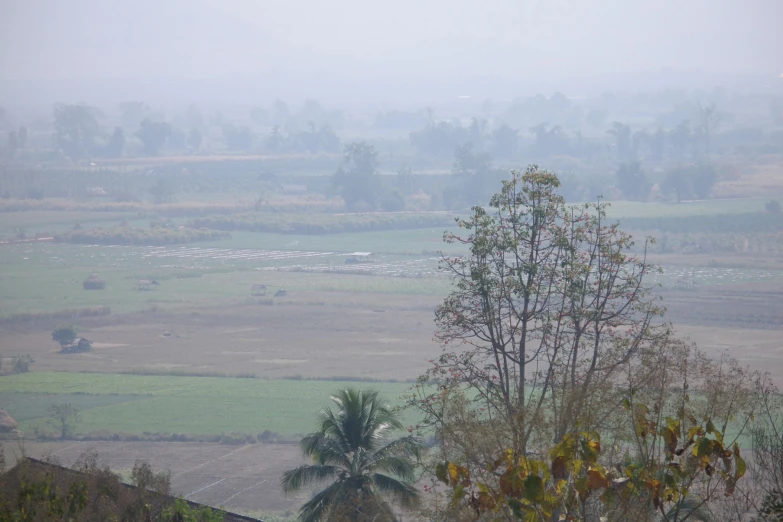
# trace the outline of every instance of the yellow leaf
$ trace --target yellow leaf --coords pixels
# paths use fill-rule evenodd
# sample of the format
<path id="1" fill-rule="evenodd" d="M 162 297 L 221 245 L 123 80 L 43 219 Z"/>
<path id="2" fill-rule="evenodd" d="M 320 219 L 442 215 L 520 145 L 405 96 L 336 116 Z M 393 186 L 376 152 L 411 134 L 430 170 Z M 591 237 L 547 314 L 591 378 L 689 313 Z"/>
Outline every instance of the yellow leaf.
<path id="1" fill-rule="evenodd" d="M 450 481 L 452 486 L 453 486 L 462 481 L 469 478 L 469 473 L 467 469 L 450 462 L 447 465 L 447 469 Z"/>

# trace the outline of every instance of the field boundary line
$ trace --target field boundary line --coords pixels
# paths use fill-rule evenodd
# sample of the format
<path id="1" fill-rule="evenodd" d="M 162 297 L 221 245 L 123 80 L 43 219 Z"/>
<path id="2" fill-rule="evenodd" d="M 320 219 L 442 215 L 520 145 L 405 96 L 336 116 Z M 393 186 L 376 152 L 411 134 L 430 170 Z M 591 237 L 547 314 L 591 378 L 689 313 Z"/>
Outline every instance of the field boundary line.
<path id="1" fill-rule="evenodd" d="M 219 480 L 209 485 L 190 493 L 184 497 L 186 499 L 190 497 L 195 494 L 205 490 L 227 479 L 224 477 Z"/>
<path id="2" fill-rule="evenodd" d="M 266 480 L 268 479 L 263 479 L 255 484 L 236 493 L 231 496 L 227 499 L 223 501 L 220 505 L 225 505 L 230 501 L 239 495 L 252 489 L 268 481 Z"/>
<path id="3" fill-rule="evenodd" d="M 215 461 L 219 460 L 236 453 L 244 450 L 252 446 L 248 444 L 241 447 L 237 449 L 215 458 L 207 461 L 194 467 L 180 472 L 171 476 L 174 478 L 180 476 L 193 471 Z"/>
<path id="4" fill-rule="evenodd" d="M 79 445 L 84 443 L 84 441 L 80 441 L 60 449 L 50 454 L 53 456 L 61 452 Z"/>

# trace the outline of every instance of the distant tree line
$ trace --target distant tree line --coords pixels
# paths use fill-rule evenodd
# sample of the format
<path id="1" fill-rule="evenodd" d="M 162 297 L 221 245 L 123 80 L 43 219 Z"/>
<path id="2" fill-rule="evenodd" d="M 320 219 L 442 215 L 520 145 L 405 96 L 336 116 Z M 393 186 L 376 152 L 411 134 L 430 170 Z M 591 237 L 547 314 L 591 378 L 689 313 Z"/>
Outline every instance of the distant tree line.
<path id="1" fill-rule="evenodd" d="M 83 104 L 57 104 L 53 109 L 52 144 L 63 156 L 75 161 L 93 158 L 117 158 L 126 155 L 131 139 L 137 140 L 137 155 L 156 156 L 165 151 L 198 154 L 203 152 L 205 144 L 234 153 L 338 153 L 341 146 L 340 139 L 334 130 L 343 124 L 342 112 L 325 110 L 317 101 L 307 100 L 299 112 L 291 112 L 283 101 L 277 100 L 269 111 L 256 106 L 250 110 L 246 120 L 239 122 L 227 120 L 219 111 L 206 118 L 195 105 L 190 105 L 185 112 L 169 120 L 143 102 L 133 101 L 119 104 L 119 125 L 107 129 L 102 123 L 106 118 L 104 112 L 97 108 Z M 17 152 L 27 147 L 28 129 L 23 126 L 8 131 L 5 158 L 13 160 Z"/>

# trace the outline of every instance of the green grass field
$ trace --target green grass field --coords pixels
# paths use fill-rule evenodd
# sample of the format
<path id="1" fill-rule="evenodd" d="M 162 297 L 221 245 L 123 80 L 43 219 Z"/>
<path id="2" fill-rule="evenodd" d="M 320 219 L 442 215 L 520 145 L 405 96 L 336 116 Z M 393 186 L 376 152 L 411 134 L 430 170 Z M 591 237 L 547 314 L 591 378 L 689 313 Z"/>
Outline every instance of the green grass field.
<path id="1" fill-rule="evenodd" d="M 112 212 L 81 210 L 36 210 L 0 213 L 0 236 L 14 234 L 16 227 L 24 227 L 29 234 L 48 232 L 54 233 L 68 231 L 78 222 L 85 227 L 110 225 L 126 218 L 134 226 L 148 226 L 154 212 L 154 206 L 144 212 L 150 215 L 142 219 L 137 212 Z M 402 249 L 415 251 L 430 247 L 422 247 L 420 243 L 440 243 L 442 232 L 438 226 L 433 236 L 433 230 L 401 230 L 397 234 L 343 234 L 328 236 L 305 236 L 281 234 L 251 234 L 230 247 L 238 248 L 242 244 L 253 243 L 254 249 L 257 243 L 249 238 L 255 236 L 262 242 L 278 242 L 282 245 L 297 239 L 324 245 L 336 244 L 345 246 L 344 250 L 353 250 L 367 248 L 377 251 L 398 252 Z M 724 214 L 763 212 L 766 199 L 727 199 L 680 203 L 612 201 L 607 213 L 611 219 L 636 218 L 704 216 Z M 181 218 L 175 220 L 179 225 L 186 220 Z M 189 200 L 182 205 L 200 202 Z M 198 195 L 190 195 L 191 199 Z"/>
<path id="2" fill-rule="evenodd" d="M 706 200 L 702 201 L 677 203 L 617 201 L 611 202 L 607 213 L 610 218 L 622 221 L 623 218 L 679 217 L 696 216 L 705 216 L 725 214 L 738 214 L 764 211 L 764 206 L 768 199 L 746 199 Z"/>
<path id="3" fill-rule="evenodd" d="M 34 372 L 0 378 L 0 405 L 20 422 L 20 429 L 29 433 L 35 424 L 45 428 L 49 404 L 72 403 L 82 410 L 75 432 L 109 431 L 113 433 L 136 434 L 152 433 L 202 435 L 215 435 L 232 432 L 256 434 L 269 430 L 289 439 L 312 430 L 319 408 L 328 405 L 330 393 L 347 386 L 378 389 L 392 404 L 400 405 L 402 396 L 411 385 L 406 383 L 375 383 L 324 381 L 242 379 L 232 378 L 151 376 L 54 372 Z"/>
<path id="4" fill-rule="evenodd" d="M 144 247 L 91 246 L 45 243 L 0 245 L 0 318 L 23 313 L 46 313 L 91 307 L 110 307 L 113 314 L 132 313 L 153 307 L 168 310 L 241 304 L 249 301 L 249 286 L 258 282 L 295 293 L 331 291 L 381 293 L 412 295 L 444 295 L 448 290 L 448 280 L 433 276 L 438 249 L 452 255 L 464 250 L 463 246 L 444 244 L 442 227 L 424 229 L 317 235 L 295 235 L 234 231 L 230 239 L 188 244 L 187 248 L 222 251 L 217 255 L 184 255 L 156 256 Z M 680 204 L 664 203 L 613 202 L 609 212 L 610 218 L 634 222 L 690 216 L 711 216 L 762 211 L 765 201 L 757 199 L 719 200 Z M 80 211 L 24 211 L 0 213 L 0 230 L 12 230 L 13 226 L 24 226 L 34 230 L 71 228 L 78 220 L 86 227 L 115 223 L 123 214 Z M 353 251 L 371 251 L 380 254 L 383 267 L 375 264 L 372 277 L 348 274 L 288 272 L 275 269 L 298 266 L 322 271 L 326 268 L 344 269 L 345 253 Z M 85 292 L 80 285 L 85 277 L 95 270 L 106 283 L 106 290 Z M 157 279 L 164 284 L 154 291 L 139 292 L 136 284 L 139 279 Z M 280 251 L 281 255 L 260 258 L 248 250 Z M 149 227 L 149 219 L 130 219 L 134 226 Z M 176 250 L 184 247 L 173 245 L 165 249 Z M 699 237 L 698 242 L 706 244 L 706 239 Z M 721 283 L 731 279 L 717 279 Z"/>
<path id="5" fill-rule="evenodd" d="M 29 236 L 41 232 L 61 233 L 71 229 L 78 223 L 86 228 L 92 226 L 101 226 L 107 224 L 117 223 L 124 218 L 131 219 L 134 214 L 125 212 L 100 212 L 78 211 L 29 211 L 25 212 L 14 212 L 0 213 L 0 236 L 15 236 L 17 226 L 23 228 Z"/>
<path id="6" fill-rule="evenodd" d="M 410 295 L 444 295 L 448 290 L 448 280 L 442 277 L 433 277 L 439 248 L 450 254 L 461 251 L 461 245 L 447 245 L 442 242 L 443 229 L 427 229 L 322 235 L 291 235 L 247 232 L 235 232 L 231 239 L 163 248 L 173 255 L 155 255 L 154 250 L 146 247 L 95 246 L 46 243 L 0 245 L 0 318 L 21 313 L 45 313 L 69 309 L 110 306 L 113 314 L 134 312 L 150 308 L 176 309 L 241 304 L 248 301 L 250 285 L 259 283 L 296 293 L 330 291 L 384 293 Z M 763 202 L 756 200 L 742 200 L 673 205 L 646 204 L 622 202 L 613 212 L 643 215 L 642 209 L 657 208 L 658 215 L 671 215 L 683 208 L 699 212 L 747 211 L 750 205 L 763 206 Z M 276 269 L 299 266 L 309 269 L 352 269 L 344 265 L 345 252 L 368 251 L 379 253 L 379 263 L 372 266 L 373 276 L 332 273 L 289 272 Z M 95 270 L 106 283 L 105 291 L 83 291 L 81 284 L 85 277 Z M 139 279 L 158 279 L 163 285 L 154 291 L 139 292 L 136 284 Z M 766 280 L 773 276 L 748 274 L 752 280 Z M 715 279 L 716 284 L 736 280 L 731 273 L 732 277 Z M 22 212 L 1 216 L 26 215 Z M 252 251 L 271 251 L 268 255 Z M 187 254 L 188 249 L 195 249 L 193 255 Z"/>
<path id="7" fill-rule="evenodd" d="M 457 230 L 444 227 L 434 227 L 425 229 L 403 230 L 325 235 L 294 235 L 246 232 L 232 232 L 232 239 L 208 243 L 209 245 L 230 248 L 255 248 L 347 252 L 368 251 L 392 254 L 419 254 L 423 251 L 431 251 L 458 252 L 464 250 L 460 246 L 445 244 L 442 237 L 446 230 Z"/>
<path id="8" fill-rule="evenodd" d="M 29 312 L 50 312 L 67 309 L 109 306 L 113 313 L 129 313 L 155 306 L 163 308 L 186 308 L 246 303 L 250 297 L 249 289 L 252 284 L 261 282 L 273 288 L 285 288 L 292 297 L 301 292 L 335 291 L 404 294 L 442 295 L 447 291 L 448 281 L 441 277 L 410 278 L 378 275 L 370 276 L 333 273 L 310 273 L 281 271 L 274 268 L 297 264 L 345 268 L 343 255 L 338 255 L 274 260 L 218 259 L 213 260 L 144 256 L 149 251 L 142 248 L 48 244 L 27 244 L 0 246 L 4 271 L 0 274 L 0 317 Z M 107 283 L 104 290 L 83 291 L 82 282 L 94 270 Z M 158 279 L 162 286 L 152 291 L 139 291 L 136 286 L 139 279 Z M 411 262 L 408 257 L 391 256 L 383 259 L 391 264 Z M 422 259 L 421 264 L 430 271 L 435 267 L 436 261 Z M 406 269 L 415 274 L 416 266 Z"/>

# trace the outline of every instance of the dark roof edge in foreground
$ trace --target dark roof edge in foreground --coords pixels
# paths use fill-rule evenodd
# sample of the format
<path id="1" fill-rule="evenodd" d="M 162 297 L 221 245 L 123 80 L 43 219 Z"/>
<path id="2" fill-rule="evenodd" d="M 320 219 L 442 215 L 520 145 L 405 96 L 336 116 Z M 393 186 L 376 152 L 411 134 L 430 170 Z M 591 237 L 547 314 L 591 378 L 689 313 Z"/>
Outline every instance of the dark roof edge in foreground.
<path id="1" fill-rule="evenodd" d="M 188 504 L 191 508 L 208 508 L 215 512 L 222 514 L 230 521 L 245 522 L 263 522 L 263 520 L 242 515 L 219 508 L 197 503 L 187 499 L 170 495 L 161 495 L 172 500 L 182 500 Z M 61 471 L 73 474 L 83 475 L 81 472 L 61 465 L 47 462 L 30 457 L 25 457 L 25 459 L 35 465 L 44 467 L 55 468 Z M 131 489 L 138 489 L 135 485 L 120 482 L 122 486 Z"/>

